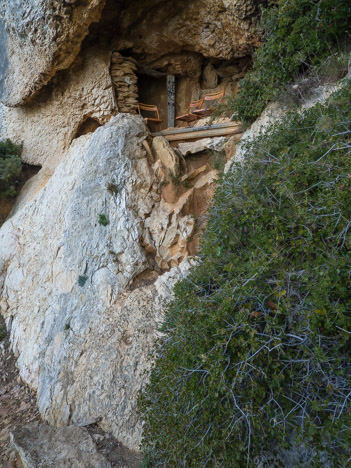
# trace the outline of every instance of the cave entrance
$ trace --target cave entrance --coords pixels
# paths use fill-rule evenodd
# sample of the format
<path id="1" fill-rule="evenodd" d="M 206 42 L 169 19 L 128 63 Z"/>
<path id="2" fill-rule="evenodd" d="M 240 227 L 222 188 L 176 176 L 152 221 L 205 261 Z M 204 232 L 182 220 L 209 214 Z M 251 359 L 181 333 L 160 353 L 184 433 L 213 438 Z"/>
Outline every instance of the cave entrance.
<path id="1" fill-rule="evenodd" d="M 170 103 L 173 103 L 173 110 L 174 108 L 174 101 L 175 97 L 174 94 L 170 97 L 169 86 L 167 83 L 170 79 L 166 75 L 162 74 L 154 75 L 138 74 L 138 80 L 139 102 L 147 104 L 151 104 L 157 106 L 162 122 L 159 127 L 162 130 L 175 125 L 174 112 L 170 116 Z M 149 125 L 153 128 L 157 126 L 150 122 Z"/>
<path id="2" fill-rule="evenodd" d="M 188 127 L 186 122 L 173 121 L 173 112 L 175 117 L 187 113 L 191 102 L 201 99 L 204 95 L 224 91 L 226 96 L 234 96 L 239 90 L 238 82 L 245 74 L 251 64 L 251 55 L 255 47 L 253 40 L 248 32 L 251 20 L 243 21 L 239 32 L 234 28 L 232 32 L 221 25 L 230 11 L 225 8 L 219 12 L 213 10 L 204 12 L 203 2 L 184 0 L 107 0 L 99 21 L 91 25 L 85 44 L 93 46 L 100 44 L 111 52 L 110 72 L 115 90 L 117 112 L 138 114 L 138 102 L 157 106 L 162 122 L 161 131 L 173 126 L 180 127 Z M 169 103 L 169 94 L 166 77 L 174 77 L 175 93 L 173 93 L 174 103 Z M 239 41 L 233 41 L 233 37 L 239 37 L 240 33 L 244 37 Z M 208 14 L 214 21 L 209 23 Z M 220 15 L 222 21 L 217 21 Z M 243 43 L 246 36 L 247 42 Z"/>

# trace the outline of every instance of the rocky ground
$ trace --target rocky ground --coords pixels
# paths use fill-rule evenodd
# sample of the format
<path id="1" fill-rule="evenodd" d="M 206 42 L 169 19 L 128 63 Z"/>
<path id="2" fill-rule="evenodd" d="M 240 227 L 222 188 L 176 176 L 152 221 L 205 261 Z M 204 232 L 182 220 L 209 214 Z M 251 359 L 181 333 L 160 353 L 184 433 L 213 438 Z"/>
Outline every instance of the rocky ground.
<path id="1" fill-rule="evenodd" d="M 17 425 L 23 425 L 34 422 L 40 422 L 40 417 L 36 405 L 35 395 L 24 384 L 19 377 L 17 369 L 15 365 L 15 358 L 9 348 L 9 340 L 7 335 L 0 342 L 0 455 L 1 467 L 15 467 L 16 465 L 14 461 L 15 457 L 11 452 L 10 445 L 10 433 Z M 0 317 L 0 340 L 4 333 L 4 323 Z"/>
<path id="2" fill-rule="evenodd" d="M 11 446 L 10 433 L 16 429 L 31 424 L 39 425 L 43 423 L 40 417 L 36 404 L 36 395 L 22 382 L 15 364 L 16 360 L 10 349 L 8 335 L 4 336 L 5 332 L 4 323 L 0 316 L 0 468 L 22 468 L 23 466 L 16 451 Z M 129 450 L 117 441 L 113 436 L 102 431 L 96 423 L 87 427 L 89 433 L 96 445 L 98 453 L 104 456 L 112 468 L 137 468 L 140 461 L 137 454 Z"/>

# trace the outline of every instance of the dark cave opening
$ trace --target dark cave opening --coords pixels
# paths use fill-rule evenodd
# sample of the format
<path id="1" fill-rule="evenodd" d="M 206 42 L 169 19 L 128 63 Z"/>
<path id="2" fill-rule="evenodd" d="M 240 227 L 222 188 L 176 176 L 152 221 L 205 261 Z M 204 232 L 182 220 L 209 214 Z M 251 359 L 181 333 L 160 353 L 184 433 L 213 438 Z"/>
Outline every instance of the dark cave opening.
<path id="1" fill-rule="evenodd" d="M 86 117 L 80 124 L 73 138 L 74 139 L 87 134 L 92 133 L 98 128 L 102 125 L 100 123 L 97 119 L 90 117 Z"/>
<path id="2" fill-rule="evenodd" d="M 175 116 L 186 113 L 191 101 L 197 100 L 210 93 L 224 91 L 226 96 L 235 96 L 239 90 L 239 81 L 250 67 L 252 53 L 256 47 L 250 45 L 232 53 L 224 53 L 220 47 L 217 51 L 211 44 L 217 40 L 215 26 L 199 24 L 197 10 L 201 7 L 199 3 L 186 0 L 171 1 L 167 0 L 108 0 L 98 23 L 91 24 L 89 33 L 82 48 L 99 44 L 103 48 L 111 51 L 111 60 L 110 71 L 114 87 L 118 112 L 138 113 L 138 102 L 157 106 L 162 121 L 161 128 L 165 130 L 169 125 L 168 111 L 169 103 L 169 91 L 167 87 L 167 76 L 175 76 Z M 207 49 L 203 44 L 202 33 L 211 34 Z M 182 122 L 173 121 L 175 126 L 185 126 Z M 80 136 L 85 128 L 76 134 Z M 221 15 L 221 11 L 212 14 Z M 195 26 L 191 27 L 193 21 Z"/>

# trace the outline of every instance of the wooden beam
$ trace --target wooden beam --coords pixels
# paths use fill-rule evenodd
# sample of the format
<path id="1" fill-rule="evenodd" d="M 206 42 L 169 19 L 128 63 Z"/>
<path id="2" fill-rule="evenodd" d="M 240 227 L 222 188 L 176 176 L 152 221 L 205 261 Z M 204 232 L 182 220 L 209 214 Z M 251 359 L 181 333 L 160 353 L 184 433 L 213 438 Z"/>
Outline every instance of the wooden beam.
<path id="1" fill-rule="evenodd" d="M 169 141 L 182 141 L 197 140 L 203 138 L 216 137 L 220 136 L 224 136 L 241 135 L 243 132 L 242 128 L 238 127 L 237 128 L 233 127 L 228 127 L 226 128 L 219 128 L 208 130 L 204 130 L 194 131 L 190 133 L 189 132 L 183 133 L 172 134 L 162 135 Z"/>
<path id="2" fill-rule="evenodd" d="M 190 133 L 199 131 L 204 130 L 209 130 L 221 128 L 241 128 L 243 124 L 236 122 L 225 122 L 223 123 L 209 125 L 198 127 L 189 127 L 166 130 L 152 134 L 152 136 L 163 136 L 177 134 Z"/>
<path id="3" fill-rule="evenodd" d="M 167 75 L 167 96 L 168 118 L 168 127 L 173 127 L 175 124 L 175 76 L 173 75 Z"/>

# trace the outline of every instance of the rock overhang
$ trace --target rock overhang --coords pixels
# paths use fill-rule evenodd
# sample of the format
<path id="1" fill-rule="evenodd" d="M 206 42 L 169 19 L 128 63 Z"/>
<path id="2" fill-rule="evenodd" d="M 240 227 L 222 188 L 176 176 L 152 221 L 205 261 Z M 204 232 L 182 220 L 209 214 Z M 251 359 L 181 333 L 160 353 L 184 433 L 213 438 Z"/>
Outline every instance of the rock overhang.
<path id="1" fill-rule="evenodd" d="M 250 0 L 243 2 L 239 1 L 227 3 L 220 0 L 206 0 L 206 2 L 157 0 L 152 2 L 140 1 L 103 0 L 81 1 L 28 0 L 12 2 L 5 0 L 0 7 L 0 31 L 1 37 L 0 99 L 6 106 L 21 106 L 31 100 L 42 87 L 46 85 L 59 70 L 66 69 L 72 64 L 82 47 L 91 42 L 136 55 L 141 63 L 149 65 L 167 55 L 169 66 L 173 66 L 170 55 L 194 53 L 206 57 L 218 58 L 225 60 L 252 54 L 258 42 L 256 23 L 260 1 Z"/>

